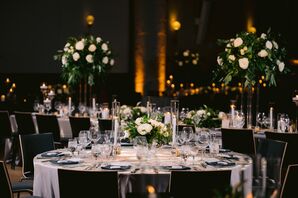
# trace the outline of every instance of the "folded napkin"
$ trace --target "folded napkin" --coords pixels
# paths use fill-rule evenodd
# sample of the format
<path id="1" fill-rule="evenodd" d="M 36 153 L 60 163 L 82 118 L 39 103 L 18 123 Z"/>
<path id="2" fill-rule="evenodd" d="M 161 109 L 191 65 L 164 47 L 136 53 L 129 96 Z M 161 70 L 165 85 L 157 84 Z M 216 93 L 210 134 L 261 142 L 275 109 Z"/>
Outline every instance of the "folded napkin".
<path id="1" fill-rule="evenodd" d="M 169 170 L 188 170 L 191 168 L 183 165 L 172 165 L 170 166 L 162 166 L 162 168 Z"/>
<path id="2" fill-rule="evenodd" d="M 55 164 L 65 165 L 72 164 L 77 164 L 81 162 L 82 162 L 82 160 L 78 158 L 70 158 L 72 159 L 67 159 L 53 160 L 49 161 Z"/>
<path id="3" fill-rule="evenodd" d="M 126 170 L 131 168 L 131 165 L 122 163 L 113 163 L 111 164 L 102 165 L 101 167 L 102 169 L 115 170 Z"/>
<path id="4" fill-rule="evenodd" d="M 226 160 L 215 160 L 217 161 L 211 160 L 206 160 L 205 162 L 207 165 L 221 167 L 229 166 L 233 166 L 237 164 L 234 162 L 233 162 Z"/>
<path id="5" fill-rule="evenodd" d="M 43 153 L 42 152 L 41 157 L 59 157 L 64 155 L 62 152 L 58 151 L 51 151 Z"/>

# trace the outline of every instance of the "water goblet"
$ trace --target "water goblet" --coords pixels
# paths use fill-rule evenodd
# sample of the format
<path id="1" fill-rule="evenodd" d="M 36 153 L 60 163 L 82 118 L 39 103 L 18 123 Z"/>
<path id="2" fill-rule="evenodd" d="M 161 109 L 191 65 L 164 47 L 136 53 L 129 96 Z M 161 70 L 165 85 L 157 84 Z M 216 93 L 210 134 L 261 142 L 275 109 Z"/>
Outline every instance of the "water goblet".
<path id="1" fill-rule="evenodd" d="M 72 154 L 73 157 L 74 155 L 74 151 L 76 150 L 77 146 L 77 139 L 75 138 L 71 139 L 69 139 L 68 142 L 68 148 L 71 152 Z"/>

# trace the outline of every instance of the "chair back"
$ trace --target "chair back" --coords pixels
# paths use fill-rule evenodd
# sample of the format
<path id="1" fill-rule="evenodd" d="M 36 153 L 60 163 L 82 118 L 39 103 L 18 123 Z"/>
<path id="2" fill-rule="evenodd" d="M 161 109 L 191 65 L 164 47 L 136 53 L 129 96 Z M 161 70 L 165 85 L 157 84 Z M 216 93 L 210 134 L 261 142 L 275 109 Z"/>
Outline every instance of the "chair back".
<path id="1" fill-rule="evenodd" d="M 274 184 L 280 186 L 281 183 L 282 169 L 284 159 L 287 148 L 287 142 L 263 138 L 258 141 L 256 152 L 260 156 L 255 159 L 259 159 L 262 157 L 266 158 L 267 162 L 267 169 L 268 185 Z M 256 177 L 257 175 L 257 177 L 261 175 L 261 168 L 260 161 L 255 161 L 254 166 L 255 164 L 254 173 Z"/>
<path id="2" fill-rule="evenodd" d="M 281 192 L 280 195 L 281 198 L 295 197 L 295 195 L 297 192 L 298 173 L 298 164 L 293 164 L 295 165 L 289 165 L 287 170 L 284 182 L 282 186 Z"/>
<path id="3" fill-rule="evenodd" d="M 34 172 L 33 159 L 36 155 L 47 151 L 54 150 L 54 145 L 53 134 L 51 133 L 43 133 L 41 134 L 35 134 L 19 135 L 22 159 L 23 163 L 22 170 L 23 177 L 28 177 L 33 176 Z"/>
<path id="4" fill-rule="evenodd" d="M 31 112 L 21 112 L 15 111 L 14 113 L 15 115 L 18 131 L 19 134 L 31 134 L 36 133 L 36 131 L 33 119 L 32 114 Z"/>
<path id="5" fill-rule="evenodd" d="M 178 131 L 183 131 L 183 128 L 186 127 L 190 127 L 194 130 L 192 131 L 195 132 L 195 126 L 193 125 L 178 125 Z"/>
<path id="6" fill-rule="evenodd" d="M 222 148 L 227 149 L 229 149 L 236 152 L 247 154 L 255 157 L 256 151 L 255 141 L 253 131 L 252 129 L 237 129 L 225 128 L 221 128 L 222 140 Z"/>
<path id="7" fill-rule="evenodd" d="M 0 161 L 0 184 L 1 188 L 0 193 L 0 197 L 6 198 L 10 198 L 13 197 L 12 189 L 9 177 L 5 163 L 2 161 Z"/>
<path id="8" fill-rule="evenodd" d="M 231 170 L 217 170 L 215 171 L 172 171 L 170 179 L 170 191 L 171 195 L 176 198 L 193 197 L 215 197 L 216 193 L 220 193 L 222 196 L 225 192 L 230 186 Z"/>
<path id="9" fill-rule="evenodd" d="M 79 117 L 69 116 L 69 119 L 72 132 L 72 137 L 78 137 L 79 132 L 82 130 L 89 130 L 91 125 L 90 120 L 90 118 L 88 117 Z"/>
<path id="10" fill-rule="evenodd" d="M 100 132 L 104 133 L 106 130 L 112 130 L 112 120 L 110 119 L 98 119 L 99 128 Z"/>
<path id="11" fill-rule="evenodd" d="M 80 197 L 93 197 L 98 194 L 100 194 L 104 197 L 109 197 L 118 198 L 118 175 L 117 171 L 80 171 L 76 170 L 58 169 L 58 177 L 60 193 L 60 197 L 75 197 L 73 198 Z"/>
<path id="12" fill-rule="evenodd" d="M 282 169 L 282 182 L 286 173 L 288 166 L 294 164 L 298 164 L 298 159 L 297 155 L 298 147 L 298 133 L 284 133 L 272 132 L 266 131 L 265 134 L 266 138 L 269 139 L 277 140 L 285 142 L 287 142 L 287 147 L 284 158 Z"/>
<path id="13" fill-rule="evenodd" d="M 59 142 L 60 140 L 60 128 L 57 117 L 56 115 L 37 114 L 36 114 L 36 119 L 38 127 L 39 134 L 40 133 L 49 133 L 49 132 L 53 133 L 53 137 L 55 142 Z"/>
<path id="14" fill-rule="evenodd" d="M 12 135 L 12 129 L 9 116 L 9 112 L 7 111 L 0 111 L 0 139 L 5 138 L 10 138 Z"/>

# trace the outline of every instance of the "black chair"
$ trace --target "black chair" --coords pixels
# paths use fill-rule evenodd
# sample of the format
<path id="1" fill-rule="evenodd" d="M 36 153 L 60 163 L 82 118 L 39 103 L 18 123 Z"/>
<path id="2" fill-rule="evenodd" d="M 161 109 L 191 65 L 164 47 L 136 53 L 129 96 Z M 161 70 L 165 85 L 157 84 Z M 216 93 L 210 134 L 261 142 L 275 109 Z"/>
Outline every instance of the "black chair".
<path id="1" fill-rule="evenodd" d="M 295 197 L 295 195 L 297 192 L 298 173 L 298 164 L 293 164 L 295 165 L 289 165 L 286 173 L 283 185 L 281 190 L 280 197 L 281 198 Z"/>
<path id="2" fill-rule="evenodd" d="M 214 171 L 196 171 L 198 172 L 190 171 L 172 171 L 170 181 L 170 193 L 174 198 L 195 197 L 202 197 L 207 198 L 216 197 L 217 194 L 224 196 L 230 187 L 231 170 L 218 170 Z"/>
<path id="3" fill-rule="evenodd" d="M 40 134 L 37 134 L 19 135 L 21 151 L 22 159 L 23 162 L 22 171 L 23 176 L 22 179 L 33 179 L 34 172 L 33 159 L 36 155 L 47 151 L 54 150 L 54 145 L 53 134 L 51 133 L 44 133 Z"/>
<path id="4" fill-rule="evenodd" d="M 31 112 L 21 112 L 15 111 L 14 113 L 17 125 L 19 135 L 20 134 L 31 134 L 36 133 L 36 131 L 33 119 L 32 114 Z"/>
<path id="5" fill-rule="evenodd" d="M 184 127 L 192 127 L 194 133 L 195 131 L 195 126 L 193 125 L 178 125 L 178 131 L 182 131 Z"/>
<path id="6" fill-rule="evenodd" d="M 95 195 L 101 195 L 104 197 L 118 198 L 118 175 L 117 171 L 83 171 L 62 169 L 58 169 L 58 177 L 60 193 L 60 198 L 69 197 L 77 198 L 88 197 L 95 197 Z M 83 181 L 81 182 L 73 182 L 75 181 Z"/>
<path id="7" fill-rule="evenodd" d="M 225 128 L 221 128 L 222 140 L 222 148 L 227 149 L 229 149 L 233 151 L 246 154 L 251 156 L 255 156 L 256 152 L 255 140 L 254 137 L 253 130 L 249 129 L 237 129 Z"/>
<path id="8" fill-rule="evenodd" d="M 110 119 L 98 119 L 98 123 L 100 132 L 103 133 L 107 130 L 112 130 L 112 120 Z"/>
<path id="9" fill-rule="evenodd" d="M 57 149 L 58 148 L 64 148 L 66 145 L 67 147 L 67 139 L 65 138 L 61 138 L 60 132 L 60 128 L 58 120 L 56 115 L 37 114 L 36 115 L 36 119 L 39 133 L 49 133 L 49 132 L 53 133 L 54 142 Z"/>
<path id="10" fill-rule="evenodd" d="M 297 155 L 298 147 L 298 133 L 282 133 L 272 132 L 266 131 L 265 134 L 266 138 L 269 139 L 277 140 L 285 142 L 287 142 L 287 147 L 286 152 L 284 158 L 282 169 L 282 177 L 281 175 L 282 183 L 285 176 L 288 166 L 294 164 L 298 164 L 298 159 Z"/>
<path id="11" fill-rule="evenodd" d="M 14 198 L 14 193 L 17 193 L 19 198 L 20 193 L 24 192 L 29 193 L 32 195 L 33 193 L 33 185 L 32 181 L 27 181 L 15 182 L 11 183 L 10 178 L 5 164 L 4 161 L 0 161 L 0 184 L 1 188 L 0 193 L 0 197 L 5 198 Z M 29 196 L 26 198 L 32 197 L 34 196 Z"/>
<path id="12" fill-rule="evenodd" d="M 90 120 L 90 118 L 88 117 L 79 117 L 69 116 L 69 119 L 72 132 L 72 137 L 78 137 L 79 132 L 82 130 L 89 130 L 91 125 Z"/>
<path id="13" fill-rule="evenodd" d="M 271 190 L 274 190 L 281 187 L 281 179 L 283 162 L 284 158 L 287 148 L 287 143 L 282 141 L 267 139 L 263 138 L 265 139 L 260 139 L 258 140 L 257 149 L 256 148 L 257 155 L 254 161 L 254 181 L 254 186 L 260 186 L 261 184 L 261 165 L 260 160 L 263 156 L 267 161 L 267 174 L 266 172 L 267 179 L 267 183 L 268 191 L 270 191 L 266 193 L 272 193 Z"/>
<path id="14" fill-rule="evenodd" d="M 9 154 L 10 150 L 6 145 L 6 140 L 9 139 L 13 142 L 13 134 L 8 111 L 0 111 L 0 160 L 2 160 L 6 161 L 8 157 L 8 152 Z"/>

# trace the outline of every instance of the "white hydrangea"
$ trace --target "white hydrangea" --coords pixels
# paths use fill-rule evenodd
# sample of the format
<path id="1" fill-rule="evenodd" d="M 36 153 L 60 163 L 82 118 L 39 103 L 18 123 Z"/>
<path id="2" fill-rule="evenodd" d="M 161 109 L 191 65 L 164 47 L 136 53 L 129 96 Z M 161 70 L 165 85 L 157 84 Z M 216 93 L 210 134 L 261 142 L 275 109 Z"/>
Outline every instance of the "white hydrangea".
<path id="1" fill-rule="evenodd" d="M 78 61 L 80 57 L 79 53 L 77 52 L 75 52 L 72 56 L 74 61 Z"/>
<path id="2" fill-rule="evenodd" d="M 268 56 L 268 52 L 267 51 L 263 49 L 263 51 L 262 49 L 259 53 L 258 51 L 258 56 L 263 57 L 263 58 Z"/>
<path id="3" fill-rule="evenodd" d="M 222 120 L 223 119 L 227 117 L 226 113 L 221 111 L 220 113 L 219 111 L 218 118 Z"/>
<path id="4" fill-rule="evenodd" d="M 86 61 L 89 63 L 93 63 L 94 62 L 93 57 L 93 55 L 89 54 L 86 56 Z"/>
<path id="5" fill-rule="evenodd" d="M 138 133 L 142 135 L 146 135 L 146 134 L 150 133 L 153 128 L 150 124 L 146 123 L 144 124 L 142 124 L 137 127 L 137 129 Z"/>
<path id="6" fill-rule="evenodd" d="M 244 57 L 245 58 L 240 58 L 238 61 L 240 68 L 245 69 L 247 69 L 249 65 L 249 61 L 248 58 Z"/>
<path id="7" fill-rule="evenodd" d="M 79 41 L 75 44 L 75 49 L 80 51 L 81 50 L 85 49 L 84 48 L 84 44 L 83 40 Z"/>
<path id="8" fill-rule="evenodd" d="M 93 52 L 97 49 L 95 45 L 93 44 L 91 44 L 88 48 L 89 51 L 92 52 Z"/>
<path id="9" fill-rule="evenodd" d="M 97 37 L 96 40 L 97 43 L 99 43 L 103 40 L 99 37 Z"/>
<path id="10" fill-rule="evenodd" d="M 238 37 L 239 38 L 236 38 L 233 42 L 234 47 L 238 47 L 242 45 L 243 43 L 243 42 L 242 38 Z"/>

